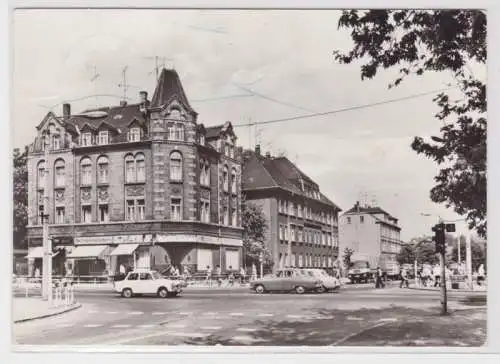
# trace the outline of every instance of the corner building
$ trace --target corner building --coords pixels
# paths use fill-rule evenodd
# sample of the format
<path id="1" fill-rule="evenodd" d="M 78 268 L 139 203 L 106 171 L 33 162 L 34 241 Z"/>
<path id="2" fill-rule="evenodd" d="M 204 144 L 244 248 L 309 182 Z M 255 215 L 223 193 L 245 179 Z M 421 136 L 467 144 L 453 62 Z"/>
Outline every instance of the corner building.
<path id="1" fill-rule="evenodd" d="M 244 180 L 242 186 L 246 200 L 257 205 L 261 206 L 268 223 L 266 235 L 266 243 L 271 253 L 273 260 L 273 270 L 285 267 L 299 267 L 324 268 L 333 267 L 338 257 L 338 215 L 341 209 L 324 195 L 320 191 L 318 184 L 305 174 L 286 157 L 273 157 L 268 153 L 261 155 L 260 146 L 256 146 L 255 151 L 245 151 L 244 155 L 243 176 Z"/>
<path id="2" fill-rule="evenodd" d="M 218 266 L 224 271 L 230 268 L 238 270 L 242 262 L 241 193 L 241 149 L 237 147 L 237 140 L 230 122 L 218 126 L 205 128 L 203 124 L 197 122 L 197 114 L 190 106 L 177 73 L 163 68 L 151 101 L 145 91 L 140 93 L 140 102 L 128 105 L 123 101 L 117 106 L 94 109 L 72 115 L 70 105 L 63 105 L 63 115 L 58 117 L 50 111 L 37 128 L 37 136 L 31 145 L 28 159 L 29 219 L 28 233 L 30 247 L 27 261 L 32 272 L 38 265 L 41 271 L 42 245 L 42 211 L 48 216 L 49 234 L 53 242 L 55 274 L 63 274 L 69 270 L 77 275 L 115 274 L 122 264 L 128 267 L 162 269 L 170 264 L 189 268 L 191 272 L 201 271 Z M 48 191 L 48 207 L 43 196 Z"/>

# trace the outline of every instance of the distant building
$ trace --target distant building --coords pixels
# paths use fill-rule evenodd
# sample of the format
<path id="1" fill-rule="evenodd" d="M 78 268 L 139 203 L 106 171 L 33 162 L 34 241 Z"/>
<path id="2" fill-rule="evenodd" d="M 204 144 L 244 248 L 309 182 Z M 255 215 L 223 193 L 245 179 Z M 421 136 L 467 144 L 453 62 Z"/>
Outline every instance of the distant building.
<path id="1" fill-rule="evenodd" d="M 271 252 L 274 264 L 273 269 L 289 266 L 296 267 L 332 267 L 338 256 L 338 215 L 341 209 L 320 192 L 319 185 L 301 171 L 298 167 L 285 157 L 272 157 L 268 154 L 261 155 L 260 146 L 256 146 L 255 151 L 248 151 L 244 153 L 242 189 L 246 200 L 261 206 L 268 222 L 268 227 L 266 241 Z"/>
<path id="2" fill-rule="evenodd" d="M 343 255 L 345 248 L 351 248 L 354 252 L 351 260 L 367 260 L 372 268 L 379 266 L 384 269 L 388 269 L 396 264 L 396 257 L 400 250 L 402 245 L 400 234 L 401 229 L 398 224 L 398 220 L 379 207 L 361 206 L 358 201 L 354 206 L 340 217 L 340 254 Z"/>
<path id="3" fill-rule="evenodd" d="M 37 135 L 30 147 L 28 159 L 28 202 L 29 214 L 28 229 L 30 274 L 37 265 L 41 271 L 42 245 L 42 212 L 48 215 L 49 233 L 52 238 L 55 256 L 53 266 L 59 275 L 69 270 L 77 275 L 115 274 L 121 265 L 129 267 L 160 268 L 170 265 L 187 266 L 191 272 L 206 270 L 207 266 L 238 269 L 242 260 L 241 195 L 241 172 L 240 151 L 231 123 L 207 128 L 197 122 L 197 114 L 190 106 L 176 71 L 163 69 L 150 102 L 146 91 L 141 93 L 137 103 L 105 107 L 72 114 L 70 104 L 63 105 L 63 116 L 57 116 L 50 111 L 37 127 Z M 48 191 L 48 206 L 44 199 L 44 193 Z"/>

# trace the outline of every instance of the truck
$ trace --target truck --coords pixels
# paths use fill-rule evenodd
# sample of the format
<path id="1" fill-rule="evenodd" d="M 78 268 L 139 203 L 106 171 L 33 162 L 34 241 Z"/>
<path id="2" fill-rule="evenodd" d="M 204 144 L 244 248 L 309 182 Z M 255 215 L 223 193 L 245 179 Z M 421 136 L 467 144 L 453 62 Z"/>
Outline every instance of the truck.
<path id="1" fill-rule="evenodd" d="M 348 278 L 351 283 L 366 283 L 370 282 L 374 279 L 375 275 L 375 270 L 371 268 L 368 260 L 355 260 L 351 262 L 351 266 L 348 271 Z"/>

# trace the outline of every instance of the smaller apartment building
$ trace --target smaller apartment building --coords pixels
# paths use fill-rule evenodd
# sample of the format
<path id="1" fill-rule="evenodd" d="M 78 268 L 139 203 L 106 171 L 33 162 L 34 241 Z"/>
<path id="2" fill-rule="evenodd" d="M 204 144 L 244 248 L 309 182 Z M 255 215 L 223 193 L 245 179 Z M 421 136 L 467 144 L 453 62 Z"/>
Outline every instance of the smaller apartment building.
<path id="1" fill-rule="evenodd" d="M 341 210 L 320 191 L 319 185 L 297 168 L 287 157 L 272 157 L 268 154 L 262 156 L 258 145 L 255 151 L 248 151 L 244 153 L 243 175 L 242 187 L 246 200 L 254 204 L 261 206 L 268 223 L 266 242 L 272 255 L 274 270 L 285 267 L 333 267 L 338 257 L 338 215 Z"/>
<path id="2" fill-rule="evenodd" d="M 346 248 L 349 248 L 353 250 L 352 260 L 367 260 L 372 268 L 379 266 L 383 269 L 390 269 L 397 264 L 396 257 L 400 250 L 402 245 L 400 234 L 401 229 L 397 219 L 379 207 L 365 206 L 361 206 L 358 201 L 354 206 L 340 217 L 340 254 L 343 255 Z"/>

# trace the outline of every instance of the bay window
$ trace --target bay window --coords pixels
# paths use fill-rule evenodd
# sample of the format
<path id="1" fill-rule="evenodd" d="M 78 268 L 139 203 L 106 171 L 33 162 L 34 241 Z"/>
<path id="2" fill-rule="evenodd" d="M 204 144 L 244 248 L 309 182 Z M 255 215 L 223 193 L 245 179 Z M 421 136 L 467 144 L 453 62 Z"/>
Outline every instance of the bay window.
<path id="1" fill-rule="evenodd" d="M 170 156 L 170 180 L 177 181 L 182 181 L 182 155 L 178 152 L 172 152 Z"/>

